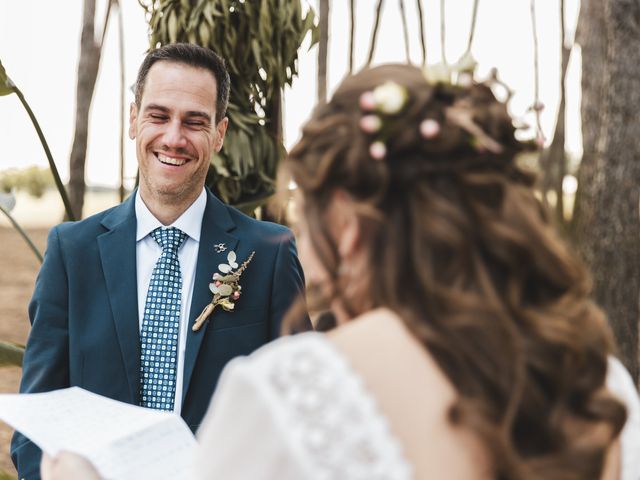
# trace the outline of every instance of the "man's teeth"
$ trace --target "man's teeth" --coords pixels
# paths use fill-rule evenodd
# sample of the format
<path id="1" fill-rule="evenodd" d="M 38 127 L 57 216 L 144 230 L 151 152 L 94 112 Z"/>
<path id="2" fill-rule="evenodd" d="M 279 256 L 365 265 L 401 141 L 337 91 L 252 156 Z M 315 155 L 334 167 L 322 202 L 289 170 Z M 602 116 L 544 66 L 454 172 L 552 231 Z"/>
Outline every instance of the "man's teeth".
<path id="1" fill-rule="evenodd" d="M 163 163 L 179 166 L 180 166 L 186 163 L 186 159 L 181 159 L 169 157 L 161 154 L 158 154 L 157 156 L 159 160 Z"/>

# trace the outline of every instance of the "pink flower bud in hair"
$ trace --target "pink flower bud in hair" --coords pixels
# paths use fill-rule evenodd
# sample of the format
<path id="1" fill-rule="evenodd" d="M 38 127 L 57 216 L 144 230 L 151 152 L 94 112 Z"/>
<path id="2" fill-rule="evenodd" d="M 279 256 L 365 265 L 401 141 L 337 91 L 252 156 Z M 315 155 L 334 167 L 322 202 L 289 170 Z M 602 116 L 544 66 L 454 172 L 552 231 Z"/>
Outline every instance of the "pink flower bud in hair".
<path id="1" fill-rule="evenodd" d="M 372 91 L 368 91 L 361 94 L 359 101 L 361 109 L 365 111 L 370 111 L 375 110 L 376 106 L 376 101 L 374 95 Z"/>
<path id="2" fill-rule="evenodd" d="M 370 144 L 369 152 L 372 158 L 376 160 L 381 160 L 385 158 L 386 152 L 386 148 L 385 144 L 381 141 L 377 141 Z"/>
<path id="3" fill-rule="evenodd" d="M 423 137 L 428 140 L 434 138 L 439 134 L 440 130 L 440 124 L 436 120 L 432 119 L 426 119 L 421 122 L 420 127 L 420 132 Z"/>
<path id="4" fill-rule="evenodd" d="M 363 131 L 370 134 L 377 132 L 381 127 L 382 123 L 380 118 L 376 115 L 366 115 L 361 118 L 360 122 L 360 126 Z"/>

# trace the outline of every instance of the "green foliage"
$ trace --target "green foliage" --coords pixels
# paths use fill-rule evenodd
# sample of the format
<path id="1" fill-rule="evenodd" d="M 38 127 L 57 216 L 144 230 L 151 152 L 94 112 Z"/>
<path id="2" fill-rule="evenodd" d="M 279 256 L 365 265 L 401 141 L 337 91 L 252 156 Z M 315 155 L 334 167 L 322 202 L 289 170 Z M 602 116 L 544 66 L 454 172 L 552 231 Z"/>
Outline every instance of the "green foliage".
<path id="1" fill-rule="evenodd" d="M 221 199 L 232 204 L 252 204 L 273 194 L 278 163 L 285 153 L 281 138 L 281 92 L 285 85 L 290 85 L 297 74 L 298 49 L 309 31 L 312 35 L 311 46 L 317 41 L 318 31 L 314 24 L 315 14 L 310 8 L 304 15 L 301 0 L 138 0 L 148 13 L 151 30 L 150 42 L 151 48 L 174 42 L 188 42 L 211 48 L 226 60 L 231 79 L 231 93 L 228 114 L 230 125 L 222 151 L 212 159 L 208 184 Z"/>
<path id="2" fill-rule="evenodd" d="M 6 73 L 6 72 L 0 60 L 0 96 L 8 95 L 15 92 L 15 86 L 11 80 Z"/>
<path id="3" fill-rule="evenodd" d="M 24 351 L 24 346 L 10 342 L 0 340 L 0 367 L 13 366 L 21 367 Z"/>
<path id="4" fill-rule="evenodd" d="M 33 166 L 19 170 L 13 169 L 0 172 L 0 190 L 7 192 L 14 190 L 24 190 L 36 198 L 40 198 L 49 187 L 55 186 L 54 179 L 50 169 Z"/>

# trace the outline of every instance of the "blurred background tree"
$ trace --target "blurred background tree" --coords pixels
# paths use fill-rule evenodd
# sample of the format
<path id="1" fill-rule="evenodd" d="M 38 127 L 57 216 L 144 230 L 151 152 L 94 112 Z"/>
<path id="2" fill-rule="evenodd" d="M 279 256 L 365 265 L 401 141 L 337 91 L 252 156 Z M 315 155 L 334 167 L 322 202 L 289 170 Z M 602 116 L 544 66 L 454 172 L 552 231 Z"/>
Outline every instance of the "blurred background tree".
<path id="1" fill-rule="evenodd" d="M 620 356 L 638 384 L 640 377 L 640 160 L 640 124 L 636 121 L 640 97 L 640 29 L 637 22 L 640 17 L 640 4 L 623 0 L 582 0 L 577 36 L 582 52 L 582 109 L 583 155 L 578 174 L 578 190 L 572 228 L 574 240 L 593 273 L 595 288 L 595 300 L 606 311 L 617 341 Z"/>
<path id="2" fill-rule="evenodd" d="M 25 191 L 35 198 L 40 198 L 47 189 L 56 187 L 53 175 L 50 169 L 35 166 L 31 166 L 24 169 L 11 169 L 0 172 L 0 190 L 8 193 L 15 190 L 21 190 Z"/>
<path id="3" fill-rule="evenodd" d="M 117 10 L 119 26 L 120 86 L 120 157 L 119 161 L 120 175 L 120 202 L 124 199 L 123 175 L 124 163 L 124 63 L 124 45 L 122 23 L 122 9 L 118 0 L 107 0 L 106 12 L 102 25 L 100 36 L 96 36 L 95 20 L 96 0 L 83 0 L 82 31 L 80 41 L 80 53 L 77 71 L 75 125 L 73 142 L 69 160 L 69 198 L 74 217 L 78 219 L 82 218 L 86 190 L 85 169 L 88 144 L 89 116 L 107 30 L 113 7 Z"/>

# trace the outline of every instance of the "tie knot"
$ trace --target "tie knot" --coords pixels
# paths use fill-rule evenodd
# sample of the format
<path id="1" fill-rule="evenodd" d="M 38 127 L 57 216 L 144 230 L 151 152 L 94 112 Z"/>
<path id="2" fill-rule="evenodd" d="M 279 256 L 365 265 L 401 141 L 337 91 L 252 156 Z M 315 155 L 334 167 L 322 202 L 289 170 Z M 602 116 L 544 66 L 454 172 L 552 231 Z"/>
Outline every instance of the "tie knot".
<path id="1" fill-rule="evenodd" d="M 166 228 L 158 227 L 150 233 L 151 237 L 160 245 L 163 251 L 170 251 L 177 252 L 177 251 L 184 241 L 186 237 L 186 233 L 175 227 Z"/>

